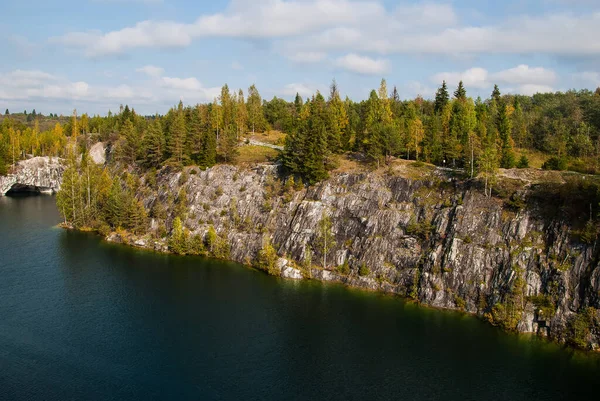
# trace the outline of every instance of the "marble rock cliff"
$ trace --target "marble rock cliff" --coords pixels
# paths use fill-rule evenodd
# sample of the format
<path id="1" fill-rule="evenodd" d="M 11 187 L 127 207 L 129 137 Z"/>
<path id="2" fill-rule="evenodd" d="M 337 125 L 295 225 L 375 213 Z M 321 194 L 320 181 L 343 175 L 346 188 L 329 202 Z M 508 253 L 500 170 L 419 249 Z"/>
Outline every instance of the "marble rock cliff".
<path id="1" fill-rule="evenodd" d="M 184 226 L 193 234 L 205 235 L 211 225 L 230 245 L 230 258 L 241 263 L 252 263 L 268 237 L 281 257 L 279 267 L 282 276 L 340 282 L 352 286 L 399 294 L 435 307 L 456 309 L 479 315 L 507 329 L 536 333 L 564 341 L 572 330 L 574 319 L 586 319 L 585 346 L 597 347 L 600 298 L 600 272 L 596 242 L 579 240 L 567 214 L 560 211 L 549 213 L 546 206 L 556 206 L 551 194 L 525 187 L 516 192 L 517 198 L 486 197 L 476 184 L 456 181 L 437 170 L 425 178 L 392 172 L 335 173 L 330 179 L 309 188 L 287 188 L 277 179 L 275 166 L 263 165 L 248 169 L 220 165 L 204 171 L 193 169 L 180 172 L 160 171 L 153 187 L 143 186 L 139 193 L 149 211 L 158 202 L 167 205 L 166 220 L 152 219 L 153 230 L 170 231 L 179 192 L 184 188 L 187 196 L 187 210 Z M 322 267 L 323 255 L 317 243 L 319 222 L 325 214 L 330 217 L 335 244 L 326 255 L 326 266 Z M 164 242 L 150 240 L 140 242 L 144 246 L 164 250 Z M 585 317 L 581 317 L 584 310 L 592 312 Z"/>
<path id="2" fill-rule="evenodd" d="M 56 192 L 60 189 L 62 178 L 65 168 L 61 160 L 57 158 L 43 157 L 34 157 L 26 160 L 19 161 L 13 169 L 5 176 L 0 176 L 0 196 L 4 195 L 10 190 L 25 190 L 35 192 Z"/>

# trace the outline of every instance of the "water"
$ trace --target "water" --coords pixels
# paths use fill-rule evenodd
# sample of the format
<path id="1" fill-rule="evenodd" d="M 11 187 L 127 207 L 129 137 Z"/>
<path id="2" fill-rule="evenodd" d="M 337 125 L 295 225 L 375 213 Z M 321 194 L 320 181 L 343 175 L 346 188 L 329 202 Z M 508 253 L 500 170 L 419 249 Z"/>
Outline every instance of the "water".
<path id="1" fill-rule="evenodd" d="M 165 256 L 105 243 L 90 234 L 69 232 L 53 227 L 60 220 L 51 196 L 0 198 L 0 400 L 440 400 L 570 400 L 597 399 L 597 384 L 600 377 L 600 358 L 560 348 L 548 343 L 503 333 L 469 316 L 417 307 L 393 297 L 352 290 L 337 285 L 284 281 L 234 264 L 202 259 Z"/>

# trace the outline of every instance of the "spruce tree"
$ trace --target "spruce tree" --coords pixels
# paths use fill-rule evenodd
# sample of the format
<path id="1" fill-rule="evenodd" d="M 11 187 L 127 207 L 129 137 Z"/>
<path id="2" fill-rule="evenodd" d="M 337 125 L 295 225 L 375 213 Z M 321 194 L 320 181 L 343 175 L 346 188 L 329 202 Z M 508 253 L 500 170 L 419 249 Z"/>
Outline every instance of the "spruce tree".
<path id="1" fill-rule="evenodd" d="M 444 80 L 441 87 L 437 90 L 435 98 L 434 109 L 435 114 L 440 114 L 445 108 L 449 101 L 449 93 L 448 93 L 446 81 Z"/>
<path id="2" fill-rule="evenodd" d="M 491 95 L 491 99 L 495 100 L 499 105 L 501 98 L 501 94 L 498 85 L 495 84 Z"/>
<path id="3" fill-rule="evenodd" d="M 342 141 L 347 142 L 347 139 L 342 139 L 347 135 L 346 130 L 348 123 L 348 118 L 344 104 L 341 99 L 335 80 L 334 79 L 331 85 L 327 108 L 328 118 L 328 147 L 331 152 L 337 152 L 341 149 Z"/>
<path id="4" fill-rule="evenodd" d="M 236 137 L 236 131 L 233 125 L 228 125 L 223 131 L 220 137 L 219 149 L 219 153 L 224 162 L 229 163 L 233 163 L 238 154 L 238 143 Z"/>
<path id="5" fill-rule="evenodd" d="M 458 100 L 466 100 L 466 90 L 464 87 L 462 80 L 459 83 L 457 88 L 455 92 L 454 93 L 454 97 Z"/>
<path id="6" fill-rule="evenodd" d="M 177 165 L 183 165 L 186 155 L 185 153 L 186 149 L 187 134 L 185 120 L 183 110 L 179 109 L 175 113 L 173 121 L 169 129 L 170 136 L 168 145 L 172 160 Z"/>
<path id="7" fill-rule="evenodd" d="M 505 104 L 500 110 L 498 120 L 498 130 L 501 143 L 501 151 L 500 166 L 503 168 L 512 168 L 515 164 L 515 158 L 513 150 L 513 145 L 511 135 L 511 122 L 508 113 L 508 108 Z"/>
<path id="8" fill-rule="evenodd" d="M 163 160 L 165 151 L 166 144 L 160 121 L 157 117 L 149 126 L 144 137 L 143 144 L 145 165 L 149 167 L 159 168 Z"/>
<path id="9" fill-rule="evenodd" d="M 124 142 L 122 150 L 122 157 L 125 162 L 133 165 L 136 162 L 140 148 L 140 139 L 138 133 L 131 120 L 127 119 L 122 126 L 120 132 L 121 137 L 124 139 Z"/>

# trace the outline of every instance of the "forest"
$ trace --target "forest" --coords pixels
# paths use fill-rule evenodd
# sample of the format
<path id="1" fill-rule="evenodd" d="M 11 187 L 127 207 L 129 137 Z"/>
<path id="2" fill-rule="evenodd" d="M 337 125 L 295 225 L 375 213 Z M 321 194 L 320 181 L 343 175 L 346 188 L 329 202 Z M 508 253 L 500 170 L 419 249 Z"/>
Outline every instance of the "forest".
<path id="1" fill-rule="evenodd" d="M 78 226 L 121 227 L 135 231 L 143 229 L 146 214 L 161 211 L 145 211 L 134 197 L 141 175 L 151 176 L 164 167 L 179 168 L 190 165 L 207 168 L 217 163 L 235 164 L 248 136 L 275 130 L 284 133 L 283 151 L 276 157 L 282 168 L 282 173 L 308 185 L 322 181 L 344 158 L 355 160 L 371 168 L 383 167 L 395 158 L 414 160 L 454 169 L 467 178 L 479 177 L 491 186 L 499 168 L 523 168 L 532 167 L 595 174 L 600 168 L 600 89 L 537 94 L 530 96 L 502 94 L 497 85 L 487 99 L 470 98 L 462 82 L 452 91 L 444 81 L 430 101 L 421 97 L 402 101 L 396 88 L 388 89 L 386 81 L 382 80 L 379 88 L 370 92 L 368 99 L 357 102 L 342 96 L 334 80 L 326 97 L 318 92 L 307 100 L 298 95 L 290 102 L 280 98 L 264 100 L 254 85 L 249 88 L 246 97 L 242 90 L 232 91 L 224 84 L 219 98 L 210 103 L 184 106 L 182 101 L 163 115 L 142 116 L 127 105 L 104 116 L 78 115 L 76 110 L 71 116 L 43 115 L 35 112 L 11 113 L 7 109 L 0 121 L 0 174 L 6 174 L 18 160 L 41 155 L 66 158 L 69 162 L 58 204 L 67 220 Z M 100 141 L 107 143 L 111 153 L 106 167 L 91 164 L 88 154 L 91 145 Z"/>

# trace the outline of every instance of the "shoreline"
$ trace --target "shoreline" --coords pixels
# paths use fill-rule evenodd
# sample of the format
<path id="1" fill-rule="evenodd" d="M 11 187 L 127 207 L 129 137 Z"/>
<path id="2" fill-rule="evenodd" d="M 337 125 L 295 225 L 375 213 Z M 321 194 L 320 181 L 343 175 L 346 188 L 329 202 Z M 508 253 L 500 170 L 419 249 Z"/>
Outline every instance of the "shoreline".
<path id="1" fill-rule="evenodd" d="M 390 297 L 418 307 L 441 312 L 450 312 L 474 318 L 483 323 L 503 333 L 532 341 L 540 341 L 549 345 L 554 345 L 564 350 L 572 352 L 579 352 L 589 356 L 600 356 L 600 349 L 587 349 L 575 347 L 571 345 L 534 332 L 524 332 L 516 330 L 506 330 L 499 326 L 492 323 L 483 315 L 456 308 L 442 307 L 421 302 L 399 292 L 383 288 L 374 288 L 367 285 L 355 285 L 356 281 L 351 281 L 352 276 L 343 275 L 335 271 L 314 267 L 310 269 L 310 276 L 306 276 L 304 271 L 291 266 L 293 262 L 279 256 L 278 265 L 283 264 L 279 270 L 279 274 L 272 274 L 250 263 L 246 263 L 230 259 L 226 259 L 205 255 L 179 255 L 168 250 L 166 241 L 152 240 L 126 232 L 129 236 L 124 240 L 120 234 L 114 231 L 105 237 L 95 229 L 79 229 L 63 222 L 54 226 L 61 229 L 83 233 L 92 234 L 108 244 L 125 246 L 129 248 L 159 254 L 164 256 L 197 257 L 238 264 L 243 267 L 270 276 L 291 281 L 302 281 L 338 285 L 346 289 Z M 377 282 L 377 280 L 358 276 L 358 282 Z M 147 242 L 153 241 L 153 247 Z M 313 276 L 313 272 L 321 273 Z"/>

